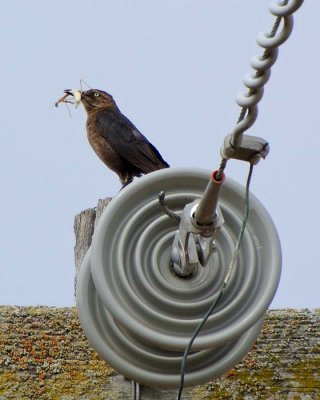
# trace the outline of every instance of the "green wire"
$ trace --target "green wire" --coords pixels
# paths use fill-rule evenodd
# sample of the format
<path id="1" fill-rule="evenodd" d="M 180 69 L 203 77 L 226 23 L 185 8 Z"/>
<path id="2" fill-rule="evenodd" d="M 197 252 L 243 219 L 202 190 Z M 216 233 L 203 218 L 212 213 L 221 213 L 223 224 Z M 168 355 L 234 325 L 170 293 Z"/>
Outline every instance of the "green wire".
<path id="1" fill-rule="evenodd" d="M 181 375 L 179 391 L 178 395 L 177 400 L 181 400 L 181 398 L 184 386 L 184 380 L 185 376 L 187 359 L 192 347 L 194 341 L 198 335 L 203 326 L 218 304 L 224 293 L 226 289 L 231 276 L 236 264 L 237 259 L 239 252 L 245 229 L 248 220 L 249 214 L 249 191 L 253 169 L 254 164 L 250 164 L 246 185 L 245 200 L 245 210 L 242 225 L 238 237 L 234 252 L 225 278 L 223 284 L 221 288 L 218 297 L 214 301 L 205 315 L 197 327 L 184 353 L 181 365 Z"/>

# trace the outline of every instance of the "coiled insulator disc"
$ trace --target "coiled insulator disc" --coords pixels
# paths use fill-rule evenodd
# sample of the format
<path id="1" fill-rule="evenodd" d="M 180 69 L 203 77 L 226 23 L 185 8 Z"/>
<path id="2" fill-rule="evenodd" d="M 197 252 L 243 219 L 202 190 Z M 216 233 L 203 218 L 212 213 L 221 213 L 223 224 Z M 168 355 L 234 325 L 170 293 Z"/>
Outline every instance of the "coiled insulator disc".
<path id="1" fill-rule="evenodd" d="M 158 201 L 158 193 L 165 190 L 168 207 L 179 212 L 189 203 L 202 195 L 210 178 L 210 172 L 205 170 L 171 168 L 154 172 L 138 179 L 119 193 L 106 208 L 96 228 L 91 247 L 81 266 L 77 288 L 77 305 L 81 323 L 88 339 L 100 356 L 110 365 L 127 378 L 148 386 L 175 388 L 179 386 L 181 361 L 185 349 L 198 324 L 218 295 L 230 263 L 242 222 L 245 203 L 245 192 L 243 187 L 227 178 L 221 189 L 220 204 L 225 222 L 216 239 L 216 250 L 206 268 L 199 267 L 190 278 L 179 278 L 171 268 L 171 251 L 175 232 L 178 228 L 178 223 L 163 213 Z M 281 267 L 281 253 L 279 239 L 272 220 L 260 202 L 251 194 L 250 199 L 250 215 L 241 246 L 236 268 L 222 299 L 196 339 L 188 359 L 185 384 L 189 386 L 203 383 L 226 372 L 242 359 L 257 339 L 268 307 L 278 286 Z"/>

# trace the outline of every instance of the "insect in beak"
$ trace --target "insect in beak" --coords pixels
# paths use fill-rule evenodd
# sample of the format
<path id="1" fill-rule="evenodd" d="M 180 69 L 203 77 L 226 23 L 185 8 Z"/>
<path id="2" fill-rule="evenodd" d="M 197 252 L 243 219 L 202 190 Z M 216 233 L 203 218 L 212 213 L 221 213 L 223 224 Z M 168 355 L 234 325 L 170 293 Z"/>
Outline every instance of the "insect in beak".
<path id="1" fill-rule="evenodd" d="M 74 104 L 77 109 L 78 106 L 81 102 L 81 91 L 76 89 L 67 89 L 63 91 L 65 94 L 55 102 L 55 106 L 58 107 L 60 103 L 65 103 Z M 74 101 L 69 100 L 68 97 L 73 95 Z"/>

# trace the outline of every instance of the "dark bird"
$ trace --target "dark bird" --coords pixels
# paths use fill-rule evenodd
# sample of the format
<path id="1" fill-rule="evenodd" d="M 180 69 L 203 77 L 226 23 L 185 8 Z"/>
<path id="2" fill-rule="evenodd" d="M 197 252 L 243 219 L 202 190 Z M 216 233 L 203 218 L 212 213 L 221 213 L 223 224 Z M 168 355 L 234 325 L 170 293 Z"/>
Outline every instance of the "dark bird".
<path id="1" fill-rule="evenodd" d="M 169 164 L 164 160 L 159 152 L 135 126 L 127 117 L 122 114 L 111 95 L 104 91 L 96 89 L 91 89 L 87 91 L 79 92 L 82 95 L 80 99 L 87 113 L 87 120 L 86 125 L 88 141 L 97 155 L 105 164 L 105 165 L 118 174 L 123 187 L 132 182 L 134 177 L 149 173 L 160 169 L 169 167 Z M 69 90 L 65 90 L 66 95 L 73 95 L 77 97 L 73 91 Z"/>

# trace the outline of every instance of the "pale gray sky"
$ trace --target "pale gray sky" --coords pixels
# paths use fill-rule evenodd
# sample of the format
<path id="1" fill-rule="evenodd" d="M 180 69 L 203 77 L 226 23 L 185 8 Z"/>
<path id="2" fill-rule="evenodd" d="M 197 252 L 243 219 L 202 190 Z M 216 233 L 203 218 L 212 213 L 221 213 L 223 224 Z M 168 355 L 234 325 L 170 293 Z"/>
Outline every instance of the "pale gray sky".
<path id="1" fill-rule="evenodd" d="M 234 127 L 239 111 L 234 99 L 238 91 L 244 91 L 241 80 L 250 70 L 250 57 L 262 53 L 255 42 L 258 32 L 270 30 L 273 20 L 268 10 L 269 0 L 173 0 L 61 1 L 50 2 L 36 1 L 1 1 L 0 27 L 2 93 L 0 100 L 2 115 L 0 120 L 1 142 L 1 209 L 0 304 L 37 305 L 73 305 L 74 247 L 73 222 L 74 215 L 84 209 L 95 206 L 99 198 L 115 195 L 120 187 L 118 178 L 101 163 L 88 145 L 85 130 L 85 114 L 83 108 L 71 109 L 72 119 L 64 107 L 55 108 L 54 104 L 65 88 L 79 87 L 80 77 L 94 87 L 106 90 L 112 94 L 123 112 L 157 147 L 171 166 L 188 166 L 215 169 L 220 161 L 219 150 L 224 138 Z M 271 307 L 319 307 L 319 207 L 320 193 L 318 180 L 320 139 L 319 82 L 320 59 L 318 53 L 320 1 L 308 0 L 296 14 L 294 30 L 288 42 L 282 46 L 270 80 L 266 86 L 257 122 L 248 133 L 266 138 L 271 146 L 270 156 L 255 168 L 252 189 L 273 217 L 281 239 L 283 252 L 283 270 L 281 283 Z M 230 161 L 226 174 L 244 184 L 247 166 L 237 161 Z"/>

